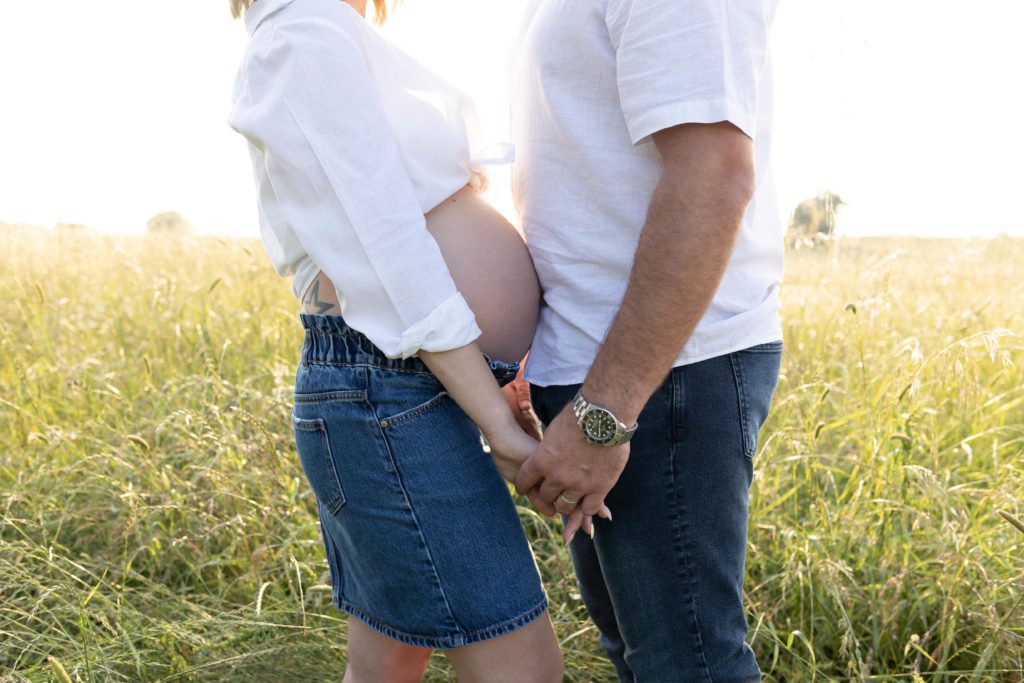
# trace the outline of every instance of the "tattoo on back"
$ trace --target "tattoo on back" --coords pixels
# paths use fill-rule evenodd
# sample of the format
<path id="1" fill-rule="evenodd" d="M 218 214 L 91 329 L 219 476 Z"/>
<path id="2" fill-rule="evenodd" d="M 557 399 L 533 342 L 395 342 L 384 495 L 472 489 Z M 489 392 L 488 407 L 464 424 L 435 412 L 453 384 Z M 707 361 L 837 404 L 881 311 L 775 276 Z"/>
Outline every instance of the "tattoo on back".
<path id="1" fill-rule="evenodd" d="M 334 308 L 334 303 L 323 301 L 319 298 L 319 281 L 315 281 L 312 287 L 303 302 L 303 304 L 317 306 L 317 314 L 322 314 Z"/>

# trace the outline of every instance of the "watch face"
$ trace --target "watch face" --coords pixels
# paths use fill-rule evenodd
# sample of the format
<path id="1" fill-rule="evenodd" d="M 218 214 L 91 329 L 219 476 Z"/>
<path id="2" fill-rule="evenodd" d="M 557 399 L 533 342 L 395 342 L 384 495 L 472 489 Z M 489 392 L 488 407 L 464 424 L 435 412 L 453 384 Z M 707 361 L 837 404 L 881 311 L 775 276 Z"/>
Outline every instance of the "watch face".
<path id="1" fill-rule="evenodd" d="M 600 444 L 609 442 L 613 439 L 617 430 L 617 423 L 614 417 L 608 411 L 596 408 L 588 411 L 584 417 L 581 425 L 586 435 L 592 442 Z"/>

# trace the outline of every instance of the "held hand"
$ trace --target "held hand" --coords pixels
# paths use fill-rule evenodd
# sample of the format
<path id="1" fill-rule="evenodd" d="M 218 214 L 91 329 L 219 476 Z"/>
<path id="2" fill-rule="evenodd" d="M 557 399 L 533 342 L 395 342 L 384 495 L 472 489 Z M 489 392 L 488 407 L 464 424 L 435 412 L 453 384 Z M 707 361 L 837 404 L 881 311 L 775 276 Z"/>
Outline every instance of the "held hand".
<path id="1" fill-rule="evenodd" d="M 514 483 L 521 466 L 537 448 L 539 442 L 516 424 L 510 424 L 507 428 L 487 436 L 492 459 L 501 476 L 509 482 Z"/>
<path id="2" fill-rule="evenodd" d="M 514 483 L 521 466 L 535 451 L 538 445 L 536 440 L 514 425 L 507 429 L 493 434 L 489 440 L 492 458 L 500 474 L 507 480 Z M 593 519 L 591 515 L 585 515 L 579 506 L 567 517 L 562 536 L 568 544 L 581 527 L 589 536 L 593 537 Z M 597 516 L 611 520 L 611 511 L 602 503 Z M 536 497 L 538 489 L 534 488 L 528 496 L 536 506 L 539 501 Z M 549 516 L 555 514 L 554 508 L 543 504 L 537 507 L 543 512 L 550 507 L 550 512 L 546 512 Z"/>
<path id="3" fill-rule="evenodd" d="M 600 512 L 605 498 L 618 479 L 628 460 L 629 443 L 610 448 L 588 443 L 577 425 L 571 408 L 567 406 L 552 422 L 545 432 L 544 440 L 530 458 L 522 464 L 515 482 L 517 491 L 529 497 L 542 513 L 548 514 L 551 509 L 564 514 L 569 514 L 578 507 L 584 515 L 594 516 Z"/>

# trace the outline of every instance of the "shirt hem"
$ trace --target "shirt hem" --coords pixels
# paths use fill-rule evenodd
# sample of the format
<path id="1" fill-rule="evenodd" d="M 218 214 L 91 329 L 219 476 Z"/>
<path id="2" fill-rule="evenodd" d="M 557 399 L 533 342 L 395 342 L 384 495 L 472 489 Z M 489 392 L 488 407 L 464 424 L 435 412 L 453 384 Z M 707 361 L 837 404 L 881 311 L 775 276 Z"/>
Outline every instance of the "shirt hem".
<path id="1" fill-rule="evenodd" d="M 683 352 L 673 363 L 672 368 L 693 364 L 746 349 L 758 345 L 773 342 L 782 341 L 781 329 L 777 328 L 770 334 L 766 333 L 762 335 L 753 336 L 738 343 L 721 348 L 698 353 L 686 351 L 685 347 Z M 524 378 L 529 384 L 541 387 L 574 385 L 583 383 L 591 366 L 574 366 L 565 370 L 543 371 L 535 375 L 530 373 L 529 359 L 524 374 Z"/>

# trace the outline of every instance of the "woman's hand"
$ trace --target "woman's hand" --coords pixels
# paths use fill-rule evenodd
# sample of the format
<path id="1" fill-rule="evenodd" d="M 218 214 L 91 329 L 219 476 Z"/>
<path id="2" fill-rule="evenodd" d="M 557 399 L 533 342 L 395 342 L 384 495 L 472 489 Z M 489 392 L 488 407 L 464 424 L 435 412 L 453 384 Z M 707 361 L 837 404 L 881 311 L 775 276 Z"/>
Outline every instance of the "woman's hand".
<path id="1" fill-rule="evenodd" d="M 539 440 L 528 434 L 521 426 L 511 423 L 499 431 L 489 434 L 485 434 L 490 448 L 492 459 L 501 476 L 511 483 L 515 481 L 520 465 L 536 450 Z"/>

